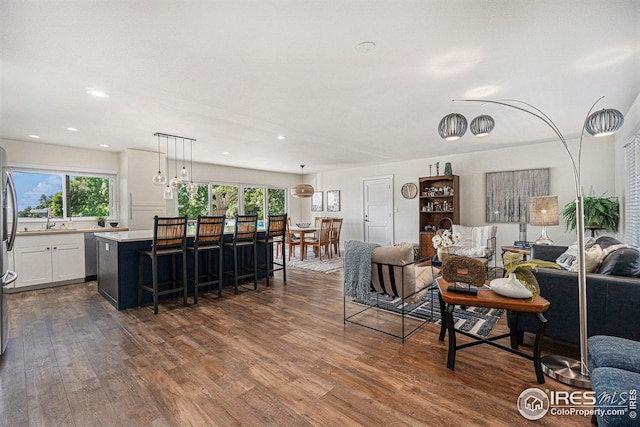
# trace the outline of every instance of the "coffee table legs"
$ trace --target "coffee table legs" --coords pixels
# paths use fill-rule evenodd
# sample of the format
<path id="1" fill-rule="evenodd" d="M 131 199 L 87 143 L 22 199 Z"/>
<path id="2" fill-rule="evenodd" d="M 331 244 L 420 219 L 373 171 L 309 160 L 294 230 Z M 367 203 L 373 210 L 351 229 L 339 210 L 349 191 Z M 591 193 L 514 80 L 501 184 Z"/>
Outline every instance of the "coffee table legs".
<path id="1" fill-rule="evenodd" d="M 533 359 L 534 367 L 536 374 L 537 380 L 539 384 L 543 384 L 545 381 L 542 369 L 541 360 L 541 353 L 543 338 L 546 327 L 547 320 L 542 313 L 537 313 L 538 324 L 538 328 L 536 334 L 533 351 Z"/>
<path id="2" fill-rule="evenodd" d="M 545 380 L 542 369 L 541 360 L 541 354 L 543 339 L 547 321 L 542 313 L 536 313 L 538 324 L 532 355 L 530 355 L 517 351 L 517 343 L 513 330 L 508 334 L 495 337 L 491 339 L 480 339 L 465 333 L 464 334 L 476 339 L 478 342 L 461 345 L 460 348 L 465 348 L 476 344 L 485 343 L 512 353 L 532 360 L 537 380 L 539 384 L 543 384 Z M 441 313 L 441 326 L 439 340 L 443 341 L 447 331 L 449 336 L 447 363 L 447 368 L 451 370 L 455 369 L 455 360 L 457 348 L 455 323 L 454 322 L 453 313 L 455 305 L 445 303 L 439 293 L 439 298 Z M 511 334 L 511 340 L 512 348 L 506 347 L 492 341 L 496 339 L 509 337 Z M 517 317 L 519 313 L 512 312 L 511 314 Z"/>

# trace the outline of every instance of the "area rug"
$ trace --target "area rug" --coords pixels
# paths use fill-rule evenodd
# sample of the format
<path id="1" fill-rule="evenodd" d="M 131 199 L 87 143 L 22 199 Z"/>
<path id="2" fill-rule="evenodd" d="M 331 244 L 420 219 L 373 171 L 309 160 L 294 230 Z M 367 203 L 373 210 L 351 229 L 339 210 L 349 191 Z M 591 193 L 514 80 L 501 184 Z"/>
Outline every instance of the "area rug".
<path id="1" fill-rule="evenodd" d="M 318 257 L 314 257 L 312 256 L 302 261 L 298 258 L 293 258 L 287 262 L 287 267 L 291 267 L 326 273 L 332 273 L 341 270 L 343 267 L 343 258 L 336 256 L 330 259 L 324 257 L 321 262 Z"/>
<path id="2" fill-rule="evenodd" d="M 456 328 L 481 337 L 487 337 L 500 319 L 504 310 L 479 307 L 470 307 L 462 308 L 458 306 L 454 309 L 453 314 Z M 428 291 L 423 299 L 416 303 L 412 304 L 404 304 L 405 315 L 416 319 L 425 320 L 435 324 L 441 324 L 441 318 L 440 307 L 438 297 L 438 289 L 435 287 Z M 400 315 L 402 310 L 401 299 L 382 295 L 378 295 L 378 308 Z M 352 301 L 355 303 L 363 305 L 376 305 L 376 294 L 372 293 L 370 298 L 365 301 Z"/>

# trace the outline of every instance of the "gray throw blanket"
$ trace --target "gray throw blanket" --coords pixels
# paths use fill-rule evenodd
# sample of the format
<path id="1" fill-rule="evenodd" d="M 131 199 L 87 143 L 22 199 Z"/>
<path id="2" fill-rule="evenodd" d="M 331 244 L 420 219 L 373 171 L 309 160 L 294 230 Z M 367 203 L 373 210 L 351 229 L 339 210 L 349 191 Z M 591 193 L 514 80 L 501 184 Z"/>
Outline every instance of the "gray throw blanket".
<path id="1" fill-rule="evenodd" d="M 361 300 L 367 298 L 371 292 L 371 256 L 374 249 L 380 245 L 373 243 L 369 243 L 351 240 L 347 242 L 345 246 L 344 263 L 343 273 L 344 277 L 344 295 Z"/>

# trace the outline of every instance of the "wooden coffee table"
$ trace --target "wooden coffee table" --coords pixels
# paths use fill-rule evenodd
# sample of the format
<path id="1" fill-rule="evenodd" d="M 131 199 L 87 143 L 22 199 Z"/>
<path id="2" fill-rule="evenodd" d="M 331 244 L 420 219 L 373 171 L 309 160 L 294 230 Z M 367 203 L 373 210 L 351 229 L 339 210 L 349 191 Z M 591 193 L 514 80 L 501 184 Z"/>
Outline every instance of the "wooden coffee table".
<path id="1" fill-rule="evenodd" d="M 543 337 L 547 322 L 542 313 L 548 310 L 550 303 L 539 295 L 535 300 L 503 297 L 486 288 L 479 289 L 477 295 L 472 295 L 450 292 L 446 289 L 452 285 L 441 277 L 437 279 L 441 312 L 441 328 L 439 340 L 443 341 L 447 330 L 449 334 L 449 341 L 447 365 L 449 369 L 454 370 L 455 364 L 456 351 L 484 343 L 520 356 L 532 360 L 538 383 L 543 384 L 545 380 L 542 370 L 540 358 Z M 453 310 L 456 305 L 504 309 L 510 312 L 509 323 L 510 333 L 500 335 L 488 338 L 480 338 L 467 332 L 455 328 Z M 518 347 L 516 326 L 517 318 L 521 314 L 536 315 L 538 322 L 538 326 L 532 355 L 518 351 Z M 457 346 L 456 341 L 456 332 L 474 339 L 475 341 Z M 500 344 L 493 341 L 511 337 L 511 348 Z"/>

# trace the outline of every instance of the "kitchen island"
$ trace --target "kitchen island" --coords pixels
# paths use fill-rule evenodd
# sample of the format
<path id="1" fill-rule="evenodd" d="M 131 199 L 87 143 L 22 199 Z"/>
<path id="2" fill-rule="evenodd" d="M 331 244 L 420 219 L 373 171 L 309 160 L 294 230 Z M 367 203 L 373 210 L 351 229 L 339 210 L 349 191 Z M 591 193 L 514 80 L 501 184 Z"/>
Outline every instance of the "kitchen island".
<path id="1" fill-rule="evenodd" d="M 128 231 L 96 233 L 98 252 L 98 270 L 97 274 L 98 292 L 119 310 L 137 307 L 139 251 L 150 250 L 153 238 L 153 230 Z M 169 279 L 171 275 L 169 257 L 160 257 L 158 264 L 159 282 Z M 223 271 L 229 271 L 233 269 L 233 259 L 231 250 L 225 247 L 223 257 Z M 189 278 L 193 277 L 193 253 L 187 252 L 187 270 Z M 147 260 L 144 269 L 145 282 L 149 283 L 151 279 L 151 263 Z M 258 245 L 258 265 L 265 263 L 265 255 L 262 245 Z M 152 300 L 151 293 L 144 292 L 142 305 L 150 304 Z M 226 275 L 223 279 L 223 286 L 233 286 L 233 278 Z M 246 248 L 245 256 L 238 259 L 244 258 L 246 263 L 250 264 L 250 249 Z M 233 232 L 225 232 L 225 241 L 232 241 Z M 265 270 L 258 270 L 258 277 L 265 277 Z M 192 244 L 193 236 L 188 236 L 188 245 Z M 192 283 L 189 287 L 189 294 L 194 292 Z M 213 271 L 217 273 L 217 263 L 214 262 Z M 259 235 L 265 232 L 261 231 Z"/>

